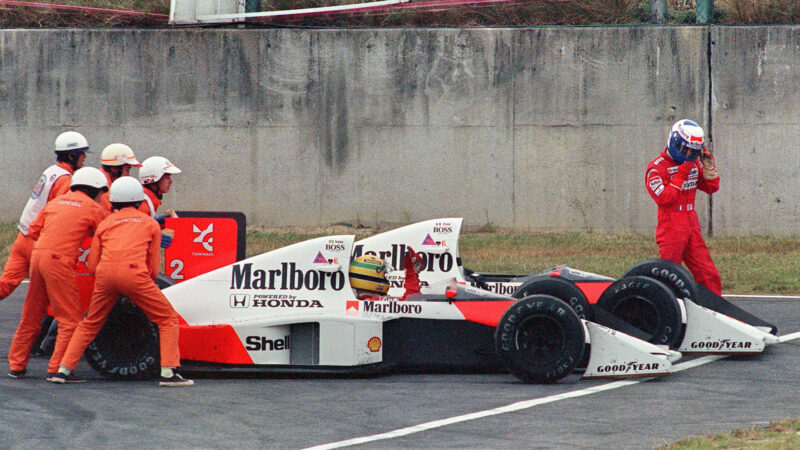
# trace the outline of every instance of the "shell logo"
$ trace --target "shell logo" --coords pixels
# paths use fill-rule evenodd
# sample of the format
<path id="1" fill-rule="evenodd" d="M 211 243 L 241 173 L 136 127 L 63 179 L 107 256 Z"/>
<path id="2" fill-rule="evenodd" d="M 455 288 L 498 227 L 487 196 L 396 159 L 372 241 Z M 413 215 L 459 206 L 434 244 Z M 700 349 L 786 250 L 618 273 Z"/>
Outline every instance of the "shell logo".
<path id="1" fill-rule="evenodd" d="M 371 352 L 377 352 L 380 350 L 382 343 L 380 338 L 376 337 L 373 337 L 368 340 L 367 345 L 367 346 Z"/>

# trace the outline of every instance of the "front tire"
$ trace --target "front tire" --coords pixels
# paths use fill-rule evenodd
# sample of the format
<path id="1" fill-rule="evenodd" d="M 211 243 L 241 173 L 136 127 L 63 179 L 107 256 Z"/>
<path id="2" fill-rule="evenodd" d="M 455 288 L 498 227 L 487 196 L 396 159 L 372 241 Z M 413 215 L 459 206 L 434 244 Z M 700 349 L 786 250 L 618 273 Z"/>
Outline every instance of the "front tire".
<path id="1" fill-rule="evenodd" d="M 533 295 L 514 303 L 504 314 L 497 327 L 495 340 L 496 350 L 500 360 L 510 373 L 526 383 L 553 383 L 570 374 L 575 369 L 583 354 L 585 345 L 585 336 L 583 324 L 569 305 L 557 298 L 546 295 Z"/>
<path id="2" fill-rule="evenodd" d="M 158 328 L 132 301 L 122 296 L 110 313 L 105 324 L 94 340 L 87 348 L 84 355 L 88 364 L 105 378 L 115 380 L 137 380 L 152 379 L 160 373 L 160 353 Z M 160 274 L 155 283 L 162 289 L 176 283 L 166 275 Z"/>
<path id="3" fill-rule="evenodd" d="M 560 299 L 569 305 L 578 316 L 579 318 L 591 321 L 593 318 L 592 308 L 583 292 L 573 283 L 562 278 L 545 275 L 543 276 L 536 276 L 520 285 L 514 293 L 513 297 L 521 299 L 533 295 L 549 295 Z"/>

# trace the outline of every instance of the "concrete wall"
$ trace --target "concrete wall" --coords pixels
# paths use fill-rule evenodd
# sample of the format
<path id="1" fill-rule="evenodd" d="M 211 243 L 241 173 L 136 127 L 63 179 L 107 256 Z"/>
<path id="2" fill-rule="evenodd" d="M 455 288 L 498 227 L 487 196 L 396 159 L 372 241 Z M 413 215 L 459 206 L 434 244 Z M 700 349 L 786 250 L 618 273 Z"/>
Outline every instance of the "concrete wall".
<path id="1" fill-rule="evenodd" d="M 59 132 L 73 128 L 85 134 L 96 152 L 87 163 L 98 166 L 100 149 L 117 140 L 131 145 L 141 160 L 155 154 L 166 156 L 183 169 L 164 204 L 179 209 L 245 211 L 250 224 L 303 226 L 356 221 L 366 224 L 401 224 L 438 216 L 465 216 L 467 228 L 490 224 L 523 230 L 652 233 L 656 210 L 643 185 L 644 167 L 664 146 L 670 124 L 681 117 L 700 121 L 712 135 L 723 185 L 713 199 L 713 230 L 719 234 L 795 234 L 798 217 L 797 173 L 800 162 L 798 117 L 800 27 L 611 27 L 595 28 L 307 30 L 0 30 L 0 221 L 16 220 L 38 175 L 53 160 L 52 143 Z M 708 222 L 708 197 L 698 196 L 702 221 Z"/>

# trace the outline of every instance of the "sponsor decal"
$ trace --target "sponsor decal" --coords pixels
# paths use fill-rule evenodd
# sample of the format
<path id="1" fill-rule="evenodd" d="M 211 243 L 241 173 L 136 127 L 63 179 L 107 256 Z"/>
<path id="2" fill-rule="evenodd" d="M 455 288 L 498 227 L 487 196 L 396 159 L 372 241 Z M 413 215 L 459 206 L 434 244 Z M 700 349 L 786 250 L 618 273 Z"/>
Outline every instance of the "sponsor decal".
<path id="1" fill-rule="evenodd" d="M 245 341 L 246 343 L 245 348 L 249 351 L 275 351 L 290 350 L 291 346 L 290 336 L 286 335 L 283 339 L 272 339 L 262 336 L 247 336 Z"/>
<path id="2" fill-rule="evenodd" d="M 421 251 L 418 254 L 420 258 L 421 268 L 421 272 L 448 272 L 452 270 L 455 264 L 455 258 L 450 252 L 438 253 L 433 253 Z M 353 259 L 363 255 L 373 255 L 389 263 L 394 268 L 403 268 L 403 258 L 406 252 L 406 244 L 391 244 L 390 250 L 381 251 L 365 250 L 363 244 L 359 244 L 354 247 Z"/>
<path id="3" fill-rule="evenodd" d="M 79 247 L 79 252 L 78 263 L 80 263 L 87 264 L 89 252 L 90 252 L 90 247 L 85 249 L 81 247 Z"/>
<path id="4" fill-rule="evenodd" d="M 368 340 L 367 345 L 368 349 L 372 352 L 377 352 L 380 350 L 382 343 L 380 338 L 378 337 L 373 337 Z"/>
<path id="5" fill-rule="evenodd" d="M 691 293 L 684 279 L 678 274 L 671 271 L 667 269 L 657 267 L 653 267 L 650 271 L 654 278 L 659 279 L 665 279 L 669 281 L 671 286 L 673 286 L 679 289 L 683 293 L 685 297 L 691 297 Z"/>
<path id="6" fill-rule="evenodd" d="M 343 289 L 346 283 L 344 274 L 340 269 L 333 273 L 320 270 L 302 270 L 296 268 L 296 263 L 281 262 L 279 268 L 269 269 L 253 269 L 253 263 L 238 264 L 232 265 L 230 289 L 299 290 L 325 291 L 331 289 L 338 292 Z"/>
<path id="7" fill-rule="evenodd" d="M 596 368 L 597 373 L 610 373 L 623 374 L 632 372 L 651 371 L 659 370 L 661 366 L 661 363 L 640 363 L 637 361 L 626 362 L 628 363 L 617 364 L 601 365 Z"/>
<path id="8" fill-rule="evenodd" d="M 503 295 L 512 295 L 521 284 L 522 283 L 508 283 L 498 282 L 484 283 L 481 285 L 475 282 L 471 282 L 470 284 L 475 287 L 481 288 L 487 291 Z"/>
<path id="9" fill-rule="evenodd" d="M 357 316 L 358 314 L 359 308 L 359 304 L 360 302 L 356 300 L 351 300 L 353 301 L 347 300 L 346 303 L 345 311 L 346 315 Z"/>
<path id="10" fill-rule="evenodd" d="M 432 238 L 430 234 L 427 234 L 425 239 L 422 241 L 421 245 L 436 245 L 436 243 Z"/>
<path id="11" fill-rule="evenodd" d="M 452 224 L 445 222 L 436 222 L 433 228 L 433 233 L 438 234 L 443 234 L 452 233 L 453 229 Z"/>
<path id="12" fill-rule="evenodd" d="M 231 294 L 229 297 L 229 303 L 231 308 L 245 308 L 249 307 L 250 303 L 250 294 Z"/>
<path id="13" fill-rule="evenodd" d="M 214 241 L 213 236 L 207 236 L 214 232 L 214 224 L 210 223 L 206 229 L 202 230 L 196 225 L 192 223 L 192 231 L 199 234 L 193 239 L 192 243 L 200 243 L 207 252 L 211 252 L 212 253 L 206 256 L 213 256 L 213 246 L 211 245 Z"/>
<path id="14" fill-rule="evenodd" d="M 291 295 L 254 295 L 252 301 L 252 308 L 323 308 L 322 304 L 317 300 L 299 299 Z"/>
<path id="15" fill-rule="evenodd" d="M 341 243 L 333 243 L 329 241 L 330 242 L 325 245 L 325 250 L 328 251 L 344 251 L 345 249 L 345 245 Z"/>
<path id="16" fill-rule="evenodd" d="M 660 196 L 660 194 L 664 191 L 665 187 L 662 185 L 661 184 L 654 192 L 656 196 Z"/>
<path id="17" fill-rule="evenodd" d="M 660 188 L 663 184 L 663 182 L 660 176 L 656 176 L 652 178 L 651 178 L 649 182 L 649 186 L 651 190 L 656 191 L 659 186 Z"/>
<path id="18" fill-rule="evenodd" d="M 46 176 L 42 174 L 33 189 L 31 196 L 32 199 L 36 199 L 40 197 L 43 190 L 47 181 Z M 51 176 L 54 180 L 55 175 Z"/>
<path id="19" fill-rule="evenodd" d="M 690 344 L 690 348 L 694 349 L 709 350 L 724 350 L 747 349 L 752 348 L 752 343 L 748 342 L 734 341 L 730 339 L 721 339 L 716 341 L 695 341 Z"/>
<path id="20" fill-rule="evenodd" d="M 377 313 L 400 314 L 422 314 L 422 306 L 418 304 L 411 304 L 404 302 L 399 302 L 395 300 L 388 300 L 386 301 L 367 301 L 363 302 L 363 308 L 364 312 Z"/>
<path id="21" fill-rule="evenodd" d="M 682 191 L 683 190 L 695 189 L 697 185 L 697 181 L 698 180 L 694 179 L 692 180 L 688 180 L 683 183 Z"/>
<path id="22" fill-rule="evenodd" d="M 328 260 L 323 256 L 321 252 L 318 252 L 318 253 L 313 262 L 315 264 L 327 264 L 328 262 Z"/>

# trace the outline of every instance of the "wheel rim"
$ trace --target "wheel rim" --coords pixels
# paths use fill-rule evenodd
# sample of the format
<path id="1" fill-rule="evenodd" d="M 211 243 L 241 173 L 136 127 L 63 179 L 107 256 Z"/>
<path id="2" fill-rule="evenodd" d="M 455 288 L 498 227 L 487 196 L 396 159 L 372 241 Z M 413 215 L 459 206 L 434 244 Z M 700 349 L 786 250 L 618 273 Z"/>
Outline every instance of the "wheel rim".
<path id="1" fill-rule="evenodd" d="M 611 312 L 619 318 L 648 334 L 652 337 L 656 334 L 661 319 L 660 314 L 654 303 L 645 297 L 637 296 L 632 296 L 623 298 L 617 302 Z"/>
<path id="2" fill-rule="evenodd" d="M 520 325 L 515 337 L 515 347 L 530 363 L 538 365 L 547 364 L 557 359 L 561 353 L 566 341 L 566 334 L 562 325 L 551 317 L 544 315 L 535 315 L 525 319 Z"/>

